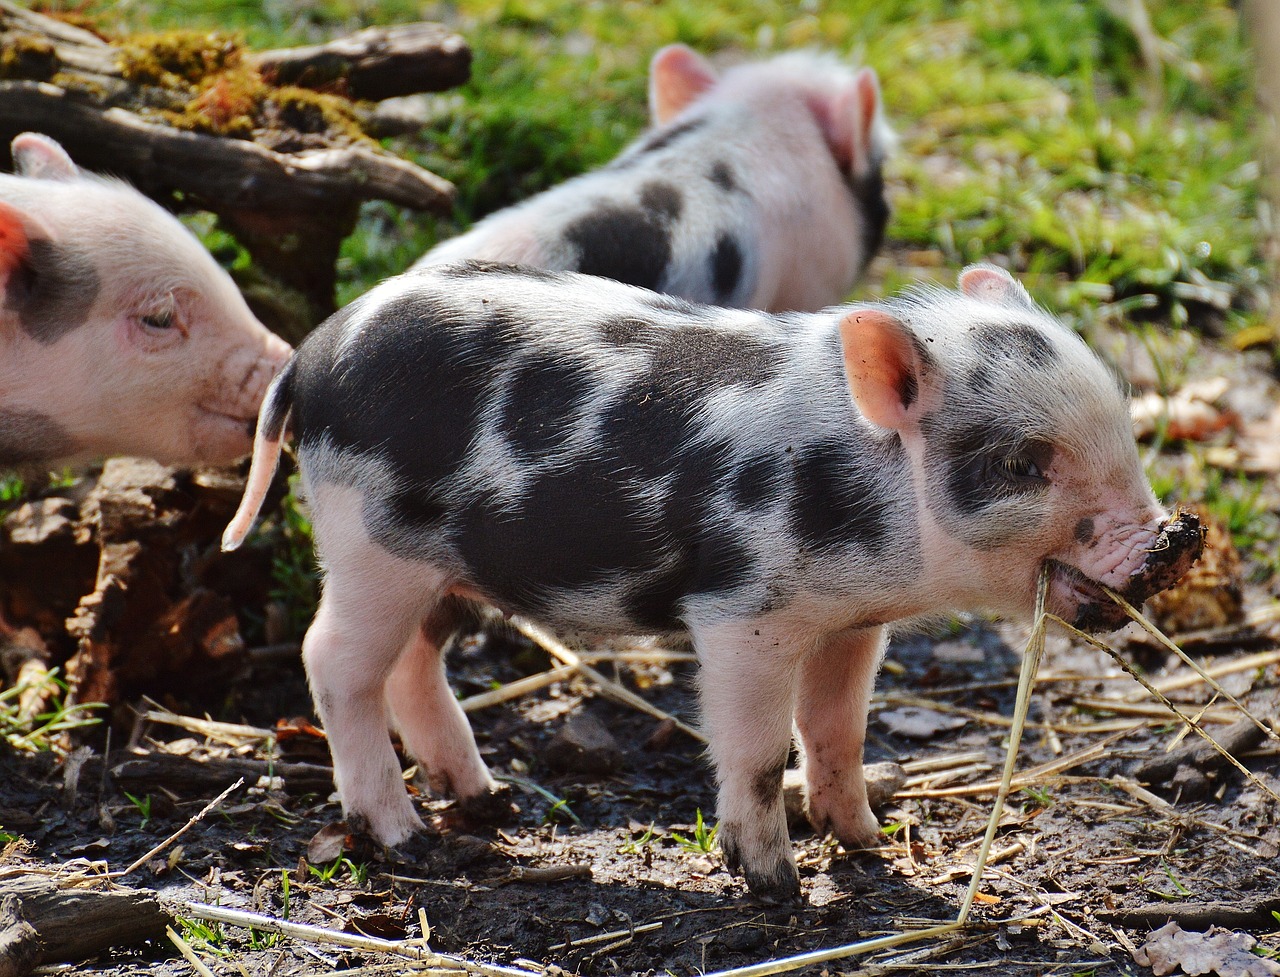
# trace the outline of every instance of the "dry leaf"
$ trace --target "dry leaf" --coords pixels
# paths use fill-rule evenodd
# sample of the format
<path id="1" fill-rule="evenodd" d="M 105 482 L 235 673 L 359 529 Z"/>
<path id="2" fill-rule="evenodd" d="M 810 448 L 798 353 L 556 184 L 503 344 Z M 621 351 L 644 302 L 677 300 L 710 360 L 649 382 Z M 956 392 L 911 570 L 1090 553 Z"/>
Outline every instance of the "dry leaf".
<path id="1" fill-rule="evenodd" d="M 1226 393 L 1230 386 L 1228 379 L 1217 378 L 1189 383 L 1172 396 L 1164 397 L 1153 392 L 1133 399 L 1130 407 L 1135 437 L 1140 439 L 1150 437 L 1163 426 L 1165 436 L 1170 439 L 1199 441 L 1206 440 L 1221 431 L 1236 424 L 1238 419 L 1233 412 L 1216 406 L 1216 402 Z"/>
<path id="2" fill-rule="evenodd" d="M 1215 974 L 1219 977 L 1280 977 L 1280 964 L 1249 952 L 1257 941 L 1249 935 L 1213 926 L 1205 933 L 1183 931 L 1177 923 L 1172 921 L 1150 934 L 1146 943 L 1131 954 L 1138 965 L 1151 967 L 1157 977 L 1176 973 L 1180 967 L 1186 975 L 1204 975 Z"/>
<path id="3" fill-rule="evenodd" d="M 909 706 L 880 712 L 878 716 L 879 721 L 891 731 L 899 735 L 916 739 L 929 739 L 941 732 L 952 730 L 962 726 L 968 721 L 961 717 L 948 716 L 929 709 Z"/>

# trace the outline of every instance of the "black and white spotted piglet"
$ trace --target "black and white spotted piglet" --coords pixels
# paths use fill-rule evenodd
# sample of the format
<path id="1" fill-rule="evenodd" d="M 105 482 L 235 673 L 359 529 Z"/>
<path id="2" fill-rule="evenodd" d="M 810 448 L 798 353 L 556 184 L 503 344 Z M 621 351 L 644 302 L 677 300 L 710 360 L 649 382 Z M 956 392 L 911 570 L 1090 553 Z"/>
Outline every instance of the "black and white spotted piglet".
<path id="1" fill-rule="evenodd" d="M 843 300 L 879 247 L 888 215 L 880 169 L 893 138 L 883 118 L 876 76 L 869 67 L 855 71 L 831 57 L 801 51 L 735 67 L 719 75 L 709 63 L 684 45 L 672 45 L 656 53 L 650 70 L 650 101 L 654 127 L 604 168 L 565 183 L 489 217 L 459 237 L 444 242 L 420 259 L 415 268 L 465 259 L 485 259 L 592 274 L 716 305 L 775 310 L 816 310 Z"/>
<path id="2" fill-rule="evenodd" d="M 878 835 L 861 774 L 868 701 L 888 622 L 954 608 L 1027 614 L 1042 566 L 1052 567 L 1051 608 L 1090 628 L 1113 628 L 1124 620 L 1100 589 L 1106 584 L 1138 602 L 1178 578 L 1199 554 L 1200 529 L 1186 517 L 1170 521 L 1143 478 L 1124 397 L 1111 375 L 1076 335 L 1036 307 L 1007 273 L 978 265 L 961 274 L 959 291 L 921 289 L 881 304 L 781 316 L 698 306 L 598 278 L 469 262 L 391 278 L 333 317 L 309 337 L 271 390 L 261 414 L 249 487 L 223 545 L 238 546 L 255 517 L 287 430 L 294 436 L 326 583 L 320 609 L 305 639 L 304 658 L 349 820 L 387 844 L 398 843 L 420 826 L 386 730 L 389 713 L 414 759 L 465 804 L 482 805 L 495 787 L 445 679 L 439 644 L 453 593 L 479 598 L 558 628 L 604 634 L 689 633 L 702 663 L 701 698 L 719 785 L 720 844 L 756 892 L 787 896 L 799 890 L 779 788 L 795 725 L 804 751 L 810 819 L 848 844 L 868 844 Z"/>

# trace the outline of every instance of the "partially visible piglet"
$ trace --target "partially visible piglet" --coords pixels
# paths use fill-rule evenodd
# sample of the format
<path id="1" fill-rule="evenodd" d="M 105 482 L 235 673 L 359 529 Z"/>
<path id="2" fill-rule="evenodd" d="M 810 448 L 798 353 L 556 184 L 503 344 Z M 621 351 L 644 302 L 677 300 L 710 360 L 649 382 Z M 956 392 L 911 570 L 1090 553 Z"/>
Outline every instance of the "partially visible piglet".
<path id="1" fill-rule="evenodd" d="M 466 262 L 391 278 L 327 321 L 304 343 L 264 400 L 249 487 L 223 545 L 238 546 L 255 517 L 287 429 L 294 435 L 325 580 L 322 603 L 304 644 L 304 657 L 349 820 L 388 844 L 398 843 L 421 825 L 403 785 L 384 721 L 392 715 L 407 748 L 435 782 L 481 808 L 494 786 L 445 678 L 440 646 L 455 593 L 478 598 L 561 629 L 608 634 L 688 632 L 702 662 L 701 694 L 718 780 L 721 847 L 756 892 L 787 896 L 799 891 L 780 792 L 794 725 L 804 746 L 809 817 L 847 844 L 866 845 L 879 836 L 861 775 L 869 696 L 889 621 L 965 607 L 1028 615 L 1042 568 L 1052 569 L 1051 610 L 1086 627 L 1111 628 L 1123 623 L 1103 585 L 1139 602 L 1183 573 L 1198 556 L 1202 538 L 1193 516 L 1171 520 L 1152 496 L 1135 449 L 1125 397 L 1105 367 L 1075 334 L 1039 309 L 1007 273 L 978 265 L 960 275 L 960 290 L 921 289 L 884 303 L 780 316 L 699 306 L 596 278 Z"/>
<path id="2" fill-rule="evenodd" d="M 650 98 L 654 127 L 605 168 L 569 181 L 483 220 L 465 234 L 434 247 L 415 267 L 478 258 L 599 275 L 704 303 L 774 310 L 815 310 L 843 300 L 880 245 L 888 214 L 880 169 L 892 138 L 883 117 L 875 73 L 867 67 L 855 72 L 833 58 L 797 52 L 718 73 L 685 45 L 673 45 L 658 52 L 651 65 Z"/>
<path id="3" fill-rule="evenodd" d="M 124 183 L 81 172 L 58 144 L 39 134 L 19 135 L 11 145 L 17 174 L 0 177 L 0 467 L 87 459 L 112 454 L 144 455 L 169 463 L 230 461 L 250 450 L 254 420 L 267 385 L 288 357 L 291 349 L 256 320 L 233 283 L 193 235 L 171 215 Z"/>

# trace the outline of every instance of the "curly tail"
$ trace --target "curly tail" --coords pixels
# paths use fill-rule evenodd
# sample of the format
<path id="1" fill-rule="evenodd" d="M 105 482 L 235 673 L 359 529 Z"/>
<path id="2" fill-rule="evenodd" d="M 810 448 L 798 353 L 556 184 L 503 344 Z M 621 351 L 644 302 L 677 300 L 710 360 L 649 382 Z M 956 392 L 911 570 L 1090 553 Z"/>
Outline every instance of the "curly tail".
<path id="1" fill-rule="evenodd" d="M 255 437 L 251 465 L 243 497 L 236 513 L 223 534 L 221 547 L 224 552 L 238 549 L 256 520 L 264 498 L 276 471 L 292 405 L 291 385 L 296 359 L 291 359 L 269 387 L 260 410 Z"/>

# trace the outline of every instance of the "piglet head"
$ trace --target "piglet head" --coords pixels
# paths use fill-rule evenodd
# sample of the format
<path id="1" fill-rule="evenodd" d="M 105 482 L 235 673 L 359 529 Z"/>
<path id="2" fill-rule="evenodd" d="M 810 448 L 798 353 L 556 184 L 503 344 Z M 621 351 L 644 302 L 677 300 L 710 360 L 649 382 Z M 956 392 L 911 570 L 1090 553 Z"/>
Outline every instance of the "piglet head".
<path id="1" fill-rule="evenodd" d="M 17 175 L 0 181 L 0 282 L 4 299 L 0 338 L 5 347 L 6 389 L 1 406 L 20 416 L 43 416 L 47 429 L 60 432 L 44 449 L 26 437 L 21 461 L 48 461 L 134 453 L 173 463 L 227 462 L 249 451 L 256 412 L 269 381 L 288 358 L 291 349 L 256 320 L 228 275 L 174 217 L 126 185 L 81 172 L 57 143 L 37 134 L 23 134 L 12 143 Z"/>
<path id="2" fill-rule="evenodd" d="M 899 435 L 910 459 L 923 555 L 917 602 L 1025 615 L 1032 609 L 1041 570 L 1051 570 L 1050 611 L 1088 630 L 1111 630 L 1128 618 L 1104 591 L 1109 587 L 1136 604 L 1179 580 L 1201 554 L 1202 536 L 1198 520 L 1188 513 L 1172 517 L 1159 506 L 1143 474 L 1131 430 L 1127 400 L 1114 376 L 1075 334 L 1039 309 L 1012 276 L 992 266 L 973 266 L 961 275 L 959 293 L 923 292 L 896 306 L 851 311 L 841 323 L 847 375 L 856 404 L 864 418 Z"/>

